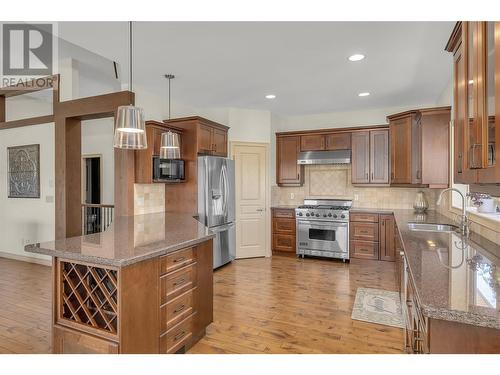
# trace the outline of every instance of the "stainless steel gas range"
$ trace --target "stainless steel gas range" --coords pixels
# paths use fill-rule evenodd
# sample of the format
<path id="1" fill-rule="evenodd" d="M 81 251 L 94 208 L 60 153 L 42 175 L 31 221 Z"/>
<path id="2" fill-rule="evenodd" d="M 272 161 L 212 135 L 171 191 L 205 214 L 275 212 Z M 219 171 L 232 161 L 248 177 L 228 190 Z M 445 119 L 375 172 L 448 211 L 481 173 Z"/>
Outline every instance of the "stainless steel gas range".
<path id="1" fill-rule="evenodd" d="M 296 208 L 297 252 L 297 256 L 316 256 L 342 259 L 344 261 L 349 259 L 349 211 L 352 205 L 352 201 L 348 200 L 306 199 L 303 205 Z"/>

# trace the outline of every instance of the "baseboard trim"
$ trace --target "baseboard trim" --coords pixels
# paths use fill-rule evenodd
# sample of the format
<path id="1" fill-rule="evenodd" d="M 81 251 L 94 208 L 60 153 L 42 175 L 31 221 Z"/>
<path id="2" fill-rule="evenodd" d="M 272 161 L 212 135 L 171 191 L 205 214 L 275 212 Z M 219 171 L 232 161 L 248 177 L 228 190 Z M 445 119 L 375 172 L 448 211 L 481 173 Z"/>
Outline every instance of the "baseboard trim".
<path id="1" fill-rule="evenodd" d="M 26 256 L 15 254 L 0 251 L 0 257 L 15 260 L 38 264 L 46 266 L 52 266 L 52 260 L 48 260 L 42 259 Z"/>

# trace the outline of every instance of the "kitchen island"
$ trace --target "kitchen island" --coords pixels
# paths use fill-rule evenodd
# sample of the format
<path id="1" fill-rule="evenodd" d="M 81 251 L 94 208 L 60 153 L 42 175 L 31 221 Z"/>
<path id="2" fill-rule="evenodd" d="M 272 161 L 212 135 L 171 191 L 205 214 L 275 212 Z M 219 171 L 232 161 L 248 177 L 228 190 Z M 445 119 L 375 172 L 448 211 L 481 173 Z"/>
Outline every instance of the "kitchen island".
<path id="1" fill-rule="evenodd" d="M 157 213 L 117 218 L 105 232 L 25 246 L 25 251 L 53 256 L 52 351 L 57 353 L 183 353 L 205 335 L 205 329 L 213 320 L 213 265 L 212 240 L 215 235 L 190 215 L 180 214 Z"/>

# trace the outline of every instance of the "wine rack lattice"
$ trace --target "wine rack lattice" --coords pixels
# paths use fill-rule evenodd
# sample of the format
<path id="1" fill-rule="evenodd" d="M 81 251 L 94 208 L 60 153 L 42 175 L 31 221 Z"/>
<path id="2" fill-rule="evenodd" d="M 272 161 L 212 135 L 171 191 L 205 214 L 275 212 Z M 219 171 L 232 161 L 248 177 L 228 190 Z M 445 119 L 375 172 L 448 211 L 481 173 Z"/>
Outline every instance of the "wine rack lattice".
<path id="1" fill-rule="evenodd" d="M 113 334 L 117 333 L 118 298 L 117 281 L 117 271 L 86 265 L 78 264 L 67 262 L 61 262 L 61 280 L 62 284 L 61 291 L 62 318 L 98 329 L 106 331 Z"/>

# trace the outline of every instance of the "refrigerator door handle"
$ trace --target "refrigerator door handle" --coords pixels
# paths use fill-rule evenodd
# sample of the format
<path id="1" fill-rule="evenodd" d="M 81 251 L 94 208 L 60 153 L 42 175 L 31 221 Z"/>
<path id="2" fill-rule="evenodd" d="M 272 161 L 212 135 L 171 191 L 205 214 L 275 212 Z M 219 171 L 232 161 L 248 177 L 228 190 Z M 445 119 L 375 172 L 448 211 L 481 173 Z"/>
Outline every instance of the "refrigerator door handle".
<path id="1" fill-rule="evenodd" d="M 215 227 L 209 228 L 211 231 L 215 233 L 227 231 L 228 230 L 235 226 L 235 225 L 234 221 L 233 223 L 226 224 Z"/>
<path id="2" fill-rule="evenodd" d="M 227 208 L 228 196 L 229 192 L 228 191 L 228 182 L 226 170 L 226 165 L 224 165 L 223 164 L 221 173 L 223 182 L 223 190 L 224 194 L 223 201 L 223 213 L 226 218 L 227 218 L 227 212 L 228 206 Z"/>

